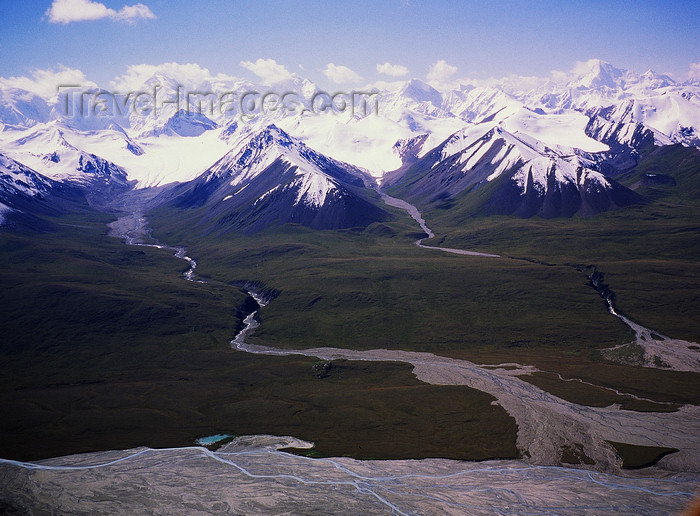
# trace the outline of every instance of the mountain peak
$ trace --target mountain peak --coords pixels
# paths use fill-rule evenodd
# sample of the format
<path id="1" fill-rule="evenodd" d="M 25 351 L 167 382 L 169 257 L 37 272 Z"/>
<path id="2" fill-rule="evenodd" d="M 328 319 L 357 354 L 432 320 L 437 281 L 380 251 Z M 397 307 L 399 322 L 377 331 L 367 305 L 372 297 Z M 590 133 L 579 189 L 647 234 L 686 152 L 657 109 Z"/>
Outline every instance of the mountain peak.
<path id="1" fill-rule="evenodd" d="M 640 81 L 647 87 L 653 89 L 666 87 L 671 86 L 677 84 L 672 78 L 667 75 L 663 74 L 659 74 L 650 69 L 640 76 Z"/>
<path id="2" fill-rule="evenodd" d="M 598 171 L 595 163 L 577 154 L 551 148 L 539 140 L 516 131 L 510 132 L 494 124 L 484 124 L 456 132 L 441 145 L 410 166 L 392 186 L 412 201 L 444 205 L 465 203 L 471 213 L 550 217 L 571 216 L 576 213 L 591 214 L 640 201 L 639 196 L 617 184 Z"/>
<path id="3" fill-rule="evenodd" d="M 261 130 L 258 134 L 270 139 L 270 141 L 283 144 L 283 146 L 287 146 L 292 143 L 292 139 L 289 134 L 279 127 L 273 123 L 274 124 L 269 124 Z"/>
<path id="4" fill-rule="evenodd" d="M 418 102 L 428 102 L 437 108 L 441 107 L 443 100 L 441 93 L 428 84 L 418 79 L 414 78 L 404 84 L 399 93 L 400 96 L 406 97 Z"/>
<path id="5" fill-rule="evenodd" d="M 299 154 L 309 154 L 305 145 L 301 142 L 293 138 L 284 131 L 274 124 L 270 124 L 262 129 L 246 135 L 234 149 L 230 151 L 212 166 L 206 178 L 207 181 L 227 175 L 232 177 L 231 184 L 237 184 L 249 179 L 268 167 L 281 156 L 287 161 L 297 165 Z"/>
<path id="6" fill-rule="evenodd" d="M 627 70 L 619 69 L 607 62 L 600 59 L 591 59 L 577 65 L 574 72 L 577 77 L 574 83 L 574 87 L 580 87 L 589 89 L 593 89 L 603 87 L 614 89 L 622 85 L 621 79 L 627 74 Z"/>
<path id="7" fill-rule="evenodd" d="M 271 226 L 289 223 L 295 223 L 318 229 L 334 229 L 368 225 L 372 222 L 386 219 L 389 215 L 375 204 L 377 199 L 365 188 L 357 170 L 313 150 L 275 125 L 270 124 L 237 140 L 234 148 L 200 176 L 189 184 L 179 186 L 180 191 L 175 202 L 178 207 L 206 207 L 212 220 L 218 220 L 217 224 L 247 232 L 255 232 Z"/>
<path id="8" fill-rule="evenodd" d="M 76 152 L 78 149 L 72 145 L 65 139 L 63 131 L 55 124 L 48 124 L 26 136 L 24 136 L 15 141 L 15 146 L 22 146 L 35 144 L 45 149 L 65 148 Z"/>

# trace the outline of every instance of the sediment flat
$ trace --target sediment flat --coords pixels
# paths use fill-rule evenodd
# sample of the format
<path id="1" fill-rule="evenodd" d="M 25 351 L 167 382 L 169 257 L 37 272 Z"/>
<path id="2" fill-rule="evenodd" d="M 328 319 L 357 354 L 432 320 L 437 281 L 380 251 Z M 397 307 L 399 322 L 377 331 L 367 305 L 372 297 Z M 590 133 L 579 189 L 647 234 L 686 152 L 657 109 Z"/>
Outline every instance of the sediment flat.
<path id="1" fill-rule="evenodd" d="M 620 476 L 572 468 L 537 466 L 518 461 L 465 462 L 445 459 L 362 461 L 346 458 L 312 459 L 279 451 L 287 447 L 308 448 L 312 444 L 290 437 L 249 436 L 238 438 L 216 452 L 200 447 L 161 449 L 144 448 L 68 456 L 34 463 L 0 461 L 0 509 L 10 512 L 41 514 L 313 514 L 500 514 L 511 513 L 576 515 L 633 514 L 676 514 L 690 502 L 700 482 L 700 474 L 670 473 L 657 469 Z"/>

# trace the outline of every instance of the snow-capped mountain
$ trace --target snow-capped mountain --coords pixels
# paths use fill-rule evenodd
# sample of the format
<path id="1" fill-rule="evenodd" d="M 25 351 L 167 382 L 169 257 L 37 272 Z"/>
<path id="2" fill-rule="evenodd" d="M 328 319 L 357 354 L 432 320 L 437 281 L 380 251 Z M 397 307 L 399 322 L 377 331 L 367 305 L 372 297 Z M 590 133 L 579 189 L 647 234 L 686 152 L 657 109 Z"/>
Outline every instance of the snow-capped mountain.
<path id="1" fill-rule="evenodd" d="M 574 149 L 560 146 L 555 149 L 523 133 L 506 131 L 500 123 L 488 122 L 458 131 L 407 169 L 387 177 L 385 187 L 391 193 L 423 205 L 436 203 L 449 206 L 458 197 L 463 202 L 473 203 L 473 212 L 485 214 L 511 214 L 522 217 L 537 215 L 547 218 L 579 214 L 588 215 L 642 201 L 640 197 L 596 170 L 596 165 Z"/>
<path id="2" fill-rule="evenodd" d="M 40 170 L 41 174 L 55 180 L 84 185 L 107 184 L 124 188 L 128 187 L 126 170 L 96 155 L 85 152 L 68 142 L 65 136 L 66 129 L 57 123 L 49 123 L 36 128 L 3 146 L 6 153 L 26 165 L 36 170 Z"/>
<path id="3" fill-rule="evenodd" d="M 81 131 L 57 121 L 32 126 L 30 129 L 0 132 L 0 150 L 56 180 L 87 181 L 96 179 L 95 174 L 110 178 L 115 184 L 136 182 L 136 188 L 142 188 L 192 179 L 212 164 L 231 148 L 226 141 L 219 139 L 220 130 L 205 131 L 197 137 L 182 137 L 174 131 L 163 131 L 161 135 L 142 138 L 129 136 L 126 130 L 114 122 L 102 130 Z M 177 126 L 178 130 L 186 127 L 185 122 Z"/>
<path id="4" fill-rule="evenodd" d="M 247 232 L 255 232 L 270 226 L 295 223 L 317 229 L 335 229 L 351 227 L 363 227 L 373 222 L 389 219 L 389 214 L 378 206 L 380 202 L 377 194 L 365 187 L 361 171 L 316 152 L 275 126 L 271 125 L 261 130 L 247 135 L 239 145 L 193 181 L 178 185 L 162 196 L 168 199 L 168 205 L 184 210 L 201 209 L 194 212 L 199 224 L 213 231 L 225 231 L 231 228 Z"/>
<path id="5" fill-rule="evenodd" d="M 484 122 L 495 119 L 498 115 L 500 121 L 508 118 L 524 107 L 523 103 L 499 88 L 463 86 L 462 87 L 447 93 L 444 98 L 443 105 L 445 110 L 453 113 L 465 122 L 476 123 Z"/>
<path id="6" fill-rule="evenodd" d="M 667 145 L 672 143 L 670 139 L 658 131 L 648 128 L 644 124 L 635 121 L 629 114 L 629 109 L 634 101 L 630 101 L 626 108 L 622 105 L 593 109 L 589 111 L 589 121 L 586 127 L 586 134 L 598 141 L 603 143 L 614 149 L 620 147 L 628 147 L 632 149 L 638 149 L 651 144 Z"/>
<path id="7" fill-rule="evenodd" d="M 613 122 L 640 123 L 660 135 L 659 144 L 678 143 L 694 146 L 699 145 L 697 132 L 700 125 L 700 83 L 678 83 L 669 77 L 650 70 L 642 74 L 636 74 L 627 70 L 619 69 L 601 60 L 589 60 L 578 74 L 562 85 L 551 83 L 527 92 L 512 92 L 512 96 L 530 107 L 542 109 L 549 112 L 561 110 L 574 110 L 590 116 L 603 109 L 608 113 L 605 118 Z"/>
<path id="8" fill-rule="evenodd" d="M 653 98 L 640 100 L 630 99 L 609 107 L 592 109 L 587 112 L 591 122 L 587 128 L 592 137 L 605 143 L 622 144 L 636 148 L 648 144 L 649 133 L 655 144 L 661 146 L 676 143 L 684 143 L 691 146 L 700 146 L 700 135 L 692 124 L 695 122 L 692 112 L 692 101 L 695 97 L 688 99 L 671 95 L 660 98 Z M 696 106 L 700 109 L 700 97 Z M 668 113 L 676 115 L 672 117 Z"/>
<path id="9" fill-rule="evenodd" d="M 414 78 L 383 91 L 369 87 L 360 92 L 328 95 L 313 83 L 295 74 L 274 84 L 257 84 L 224 76 L 191 82 L 158 71 L 129 94 L 94 88 L 82 94 L 79 89 L 47 99 L 17 88 L 0 88 L 0 152 L 52 180 L 85 187 L 93 201 L 127 188 L 145 188 L 179 182 L 178 193 L 220 189 L 217 211 L 251 217 L 247 209 L 287 195 L 286 207 L 298 214 L 291 218 L 313 227 L 341 227 L 379 218 L 370 194 L 360 188 L 356 175 L 365 173 L 425 200 L 480 188 L 483 181 L 490 190 L 508 179 L 514 189 L 495 197 L 509 200 L 494 212 L 550 215 L 597 211 L 626 204 L 631 199 L 610 179 L 633 169 L 643 155 L 655 147 L 677 144 L 700 147 L 700 83 L 681 83 L 651 71 L 638 74 L 592 59 L 567 75 L 523 81 L 511 77 L 479 84 L 461 84 L 447 92 Z M 348 193 L 358 200 L 346 218 L 334 212 L 332 222 L 310 221 L 311 212 Z M 567 198 L 566 207 L 529 200 L 526 207 L 516 207 L 523 198 Z M 232 224 L 247 228 L 260 226 L 249 219 Z M 88 109 L 78 113 L 77 99 L 87 98 Z M 367 200 L 369 215 L 361 220 L 359 206 Z M 290 104 L 282 109 L 281 94 L 289 94 Z M 276 215 L 259 219 L 285 221 L 286 215 Z M 608 201 L 592 202 L 593 191 Z M 225 91 L 229 103 L 214 95 Z M 262 192 L 252 185 L 269 184 Z M 264 91 L 274 93 L 263 103 Z M 70 95 L 72 111 L 64 105 Z M 428 184 L 437 176 L 444 182 Z M 309 208 L 302 217 L 299 206 Z M 90 105 L 97 97 L 104 102 Z"/>
<path id="10" fill-rule="evenodd" d="M 56 215 L 73 209 L 84 209 L 85 197 L 83 191 L 78 187 L 51 180 L 7 156 L 0 153 L 0 225 L 5 227 L 22 228 L 30 228 L 36 230 L 46 230 L 51 226 L 39 217 L 43 215 Z"/>
<path id="11" fill-rule="evenodd" d="M 142 133 L 141 137 L 157 136 L 164 135 L 170 136 L 195 137 L 202 135 L 206 131 L 218 128 L 217 124 L 202 114 L 196 113 L 189 113 L 181 109 L 171 117 L 160 127 Z"/>
<path id="12" fill-rule="evenodd" d="M 10 88 L 6 89 L 0 88 L 0 130 L 15 128 L 25 128 L 30 127 L 39 123 L 47 122 L 50 118 L 51 109 L 46 100 L 33 93 L 23 90 L 15 88 Z"/>
<path id="13" fill-rule="evenodd" d="M 34 198 L 40 198 L 48 193 L 54 188 L 57 183 L 39 174 L 18 162 L 2 154 L 0 154 L 0 188 L 0 194 L 6 202 L 12 202 L 14 197 L 19 196 Z"/>
<path id="14" fill-rule="evenodd" d="M 605 110 L 604 120 L 614 123 L 640 123 L 655 132 L 657 144 L 678 143 L 697 146 L 700 123 L 700 86 L 694 83 L 680 84 L 667 77 L 650 71 L 640 74 L 616 68 L 600 60 L 591 60 L 565 79 L 540 81 L 539 86 L 526 88 L 509 78 L 486 85 L 463 84 L 450 91 L 442 92 L 415 78 L 389 90 L 368 89 L 363 95 L 337 97 L 333 106 L 346 108 L 317 110 L 319 105 L 327 107 L 331 96 L 314 97 L 322 91 L 314 83 L 296 75 L 272 85 L 254 84 L 248 81 L 225 79 L 191 83 L 158 72 L 136 89 L 144 96 L 123 94 L 110 96 L 102 90 L 90 90 L 87 99 L 102 93 L 107 101 L 80 117 L 65 112 L 63 98 L 41 99 L 33 94 L 14 89 L 1 91 L 0 119 L 6 126 L 5 132 L 20 132 L 24 129 L 57 120 L 80 135 L 81 149 L 104 158 L 122 167 L 142 187 L 192 179 L 222 156 L 227 149 L 214 143 L 226 127 L 236 121 L 257 131 L 272 123 L 322 153 L 364 169 L 376 178 L 403 165 L 395 143 L 428 134 L 423 146 L 423 154 L 459 129 L 472 124 L 491 121 L 505 122 L 507 131 L 525 133 L 550 145 L 572 146 L 591 152 L 607 151 L 605 144 L 595 143 L 585 130 L 590 118 L 598 117 Z M 111 146 L 107 152 L 100 148 L 100 133 L 120 127 L 132 142 L 132 148 L 142 148 L 145 158 L 137 160 Z M 263 92 L 289 93 L 297 110 L 262 109 Z M 147 106 L 152 96 L 151 109 L 134 109 L 140 97 Z M 183 141 L 182 137 L 203 141 L 203 146 Z M 208 93 L 224 93 L 229 102 Z M 243 102 L 242 95 L 258 91 Z M 179 166 L 168 158 L 176 154 Z M 71 93 L 74 104 L 81 97 Z"/>
<path id="15" fill-rule="evenodd" d="M 383 115 L 398 121 L 409 112 L 417 113 L 434 118 L 443 118 L 456 116 L 451 112 L 442 108 L 444 103 L 442 94 L 430 85 L 417 79 L 413 79 L 406 82 L 397 90 L 388 94 L 383 100 L 382 109 Z"/>

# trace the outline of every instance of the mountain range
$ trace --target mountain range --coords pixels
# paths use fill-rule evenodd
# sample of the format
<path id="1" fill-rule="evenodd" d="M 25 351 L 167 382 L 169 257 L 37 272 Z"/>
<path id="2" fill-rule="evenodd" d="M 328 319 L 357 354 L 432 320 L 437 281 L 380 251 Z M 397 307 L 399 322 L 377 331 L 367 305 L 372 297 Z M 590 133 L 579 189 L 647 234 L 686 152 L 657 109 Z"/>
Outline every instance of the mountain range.
<path id="1" fill-rule="evenodd" d="M 271 109 L 254 102 L 244 116 L 219 109 L 186 111 L 180 102 L 166 103 L 151 112 L 118 109 L 129 104 L 130 97 L 92 89 L 89 95 L 112 99 L 103 109 L 76 114 L 61 95 L 48 99 L 20 89 L 0 89 L 0 215 L 4 227 L 47 227 L 40 217 L 65 210 L 103 207 L 127 190 L 163 187 L 151 205 L 171 207 L 203 231 L 241 231 L 249 233 L 292 222 L 318 230 L 363 227 L 392 217 L 375 190 L 382 189 L 426 209 L 459 210 L 473 216 L 499 215 L 554 217 L 586 216 L 649 201 L 644 192 L 624 179 L 660 147 L 700 148 L 700 82 L 681 83 L 651 71 L 639 75 L 593 59 L 581 73 L 560 80 L 546 79 L 527 89 L 506 78 L 486 85 L 461 84 L 445 92 L 415 79 L 381 90 L 359 93 L 362 101 L 353 112 L 338 112 L 340 102 L 321 112 L 314 100 L 329 98 L 319 87 L 298 75 L 274 85 L 257 85 L 247 82 L 191 85 L 196 92 L 228 91 L 242 100 L 248 92 L 270 91 L 292 94 L 299 110 Z M 164 98 L 181 97 L 179 78 L 158 74 L 144 83 L 143 92 L 160 89 Z"/>

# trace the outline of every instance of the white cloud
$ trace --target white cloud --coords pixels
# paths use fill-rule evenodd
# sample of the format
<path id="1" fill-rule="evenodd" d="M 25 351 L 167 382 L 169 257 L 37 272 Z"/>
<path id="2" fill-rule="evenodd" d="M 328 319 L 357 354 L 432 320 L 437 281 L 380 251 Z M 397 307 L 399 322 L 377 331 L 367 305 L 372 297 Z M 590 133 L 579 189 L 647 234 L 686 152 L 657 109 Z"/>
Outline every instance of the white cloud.
<path id="1" fill-rule="evenodd" d="M 155 19 L 156 17 L 149 7 L 143 4 L 139 3 L 131 6 L 124 6 L 116 15 L 116 19 L 126 21 L 132 21 L 140 18 L 143 19 Z"/>
<path id="2" fill-rule="evenodd" d="M 457 71 L 457 67 L 449 64 L 444 60 L 439 60 L 431 65 L 430 69 L 427 75 L 427 79 L 429 82 L 442 83 L 447 82 Z"/>
<path id="3" fill-rule="evenodd" d="M 60 64 L 57 70 L 49 69 L 45 70 L 35 69 L 31 71 L 31 77 L 24 76 L 4 78 L 0 78 L 0 87 L 7 88 L 17 88 L 29 91 L 47 99 L 57 95 L 59 86 L 78 86 L 84 89 L 94 88 L 98 86 L 93 82 L 88 80 L 82 71 L 68 68 Z"/>
<path id="4" fill-rule="evenodd" d="M 90 0 L 54 0 L 51 6 L 45 13 L 50 23 L 54 23 L 67 24 L 72 22 L 85 21 L 90 21 L 102 19 L 108 19 L 130 23 L 134 22 L 138 19 L 152 19 L 157 18 L 147 5 L 139 3 L 131 6 L 127 5 L 123 7 L 118 11 L 107 7 L 104 4 Z"/>
<path id="5" fill-rule="evenodd" d="M 323 73 L 328 79 L 337 84 L 350 83 L 357 83 L 361 81 L 362 77 L 350 68 L 342 65 L 336 65 L 333 63 L 328 63 L 326 67 L 323 71 Z"/>
<path id="6" fill-rule="evenodd" d="M 700 62 L 695 62 L 697 63 L 692 63 L 689 68 L 688 77 L 689 79 L 694 80 L 700 80 Z"/>
<path id="7" fill-rule="evenodd" d="M 550 75 L 553 81 L 557 83 L 564 83 L 570 80 L 570 74 L 568 73 L 556 70 L 551 70 Z"/>
<path id="8" fill-rule="evenodd" d="M 388 75 L 394 77 L 399 77 L 403 76 L 408 75 L 409 71 L 408 68 L 402 65 L 394 64 L 389 63 L 388 61 L 383 64 L 377 64 L 376 67 L 377 71 L 381 74 Z"/>
<path id="9" fill-rule="evenodd" d="M 576 61 L 572 70 L 573 77 L 581 77 L 586 75 L 592 72 L 596 67 L 601 66 L 609 64 L 599 59 L 594 58 L 586 61 Z"/>
<path id="10" fill-rule="evenodd" d="M 241 61 L 238 65 L 249 70 L 262 79 L 266 84 L 271 84 L 291 78 L 292 74 L 287 70 L 285 66 L 278 63 L 273 59 L 266 59 L 259 58 L 255 62 L 245 61 Z"/>
<path id="11" fill-rule="evenodd" d="M 231 83 L 238 80 L 234 77 L 221 74 L 214 75 L 207 69 L 193 63 L 182 64 L 173 62 L 156 65 L 142 64 L 128 66 L 126 73 L 117 77 L 110 82 L 110 87 L 115 91 L 124 93 L 141 89 L 146 82 L 153 77 L 159 75 L 177 81 L 179 85 L 192 88 L 202 87 L 207 84 L 213 85 L 225 83 Z"/>

